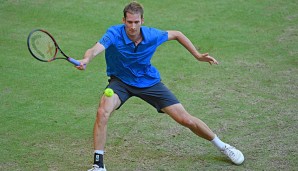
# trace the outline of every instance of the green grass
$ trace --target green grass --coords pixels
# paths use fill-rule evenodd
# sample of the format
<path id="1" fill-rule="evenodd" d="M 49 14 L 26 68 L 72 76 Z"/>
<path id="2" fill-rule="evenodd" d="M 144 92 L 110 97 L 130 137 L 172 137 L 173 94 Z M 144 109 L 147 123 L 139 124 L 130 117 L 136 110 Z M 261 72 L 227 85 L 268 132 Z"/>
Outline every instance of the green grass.
<path id="1" fill-rule="evenodd" d="M 246 158 L 245 164 L 239 166 L 233 165 L 208 142 L 196 137 L 188 130 L 177 124 L 167 116 L 157 113 L 153 108 L 137 98 L 133 98 L 111 117 L 109 122 L 105 161 L 108 170 L 251 170 L 298 170 L 297 154 L 298 92 L 298 3 L 294 0 L 245 1 L 241 0 L 211 1 L 197 1 L 167 0 L 161 1 L 139 0 L 145 6 L 145 25 L 167 30 L 172 29 L 179 30 L 186 34 L 202 52 L 208 52 L 219 60 L 220 66 L 210 66 L 205 63 L 198 63 L 178 42 L 168 42 L 159 48 L 151 62 L 160 70 L 164 82 L 177 96 L 190 113 L 206 122 L 221 138 L 242 150 Z M 87 170 L 92 164 L 93 152 L 92 129 L 100 95 L 107 83 L 104 58 L 102 54 L 89 65 L 86 71 L 80 72 L 64 61 L 58 61 L 51 63 L 41 63 L 31 57 L 26 46 L 26 39 L 29 32 L 35 28 L 43 28 L 52 33 L 65 53 L 78 59 L 82 57 L 86 49 L 92 46 L 101 36 L 109 26 L 121 22 L 123 6 L 130 1 L 94 1 L 53 1 L 34 1 L 2 0 L 0 4 L 0 48 L 1 52 L 0 65 L 1 72 L 0 95 L 1 99 L 0 132 L 0 170 Z"/>

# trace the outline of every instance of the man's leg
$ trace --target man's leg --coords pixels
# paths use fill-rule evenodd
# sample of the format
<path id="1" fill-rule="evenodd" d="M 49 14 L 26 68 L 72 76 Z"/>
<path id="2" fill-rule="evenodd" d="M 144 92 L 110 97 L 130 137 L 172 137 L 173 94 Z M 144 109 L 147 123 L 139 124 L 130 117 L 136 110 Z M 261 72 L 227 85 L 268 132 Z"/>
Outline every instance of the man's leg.
<path id="1" fill-rule="evenodd" d="M 94 146 L 95 150 L 104 150 L 104 147 L 106 140 L 107 124 L 109 117 L 114 110 L 119 107 L 120 103 L 121 103 L 119 98 L 117 94 L 115 94 L 111 97 L 102 96 L 99 107 L 97 111 L 96 120 L 95 119 L 94 130 Z"/>
<path id="2" fill-rule="evenodd" d="M 215 135 L 211 130 L 204 122 L 197 118 L 192 116 L 185 110 L 183 106 L 179 103 L 180 104 L 176 104 L 163 108 L 162 111 L 164 112 L 174 119 L 175 121 L 184 126 L 188 128 L 197 135 L 205 139 L 210 141 L 214 139 L 215 137 Z"/>
<path id="3" fill-rule="evenodd" d="M 107 97 L 103 95 L 101 99 L 97 113 L 93 131 L 94 133 L 94 148 L 95 152 L 94 157 L 94 165 L 96 165 L 102 168 L 104 167 L 103 162 L 103 155 L 105 143 L 106 142 L 107 126 L 108 120 L 112 112 L 119 107 L 121 102 L 117 94 L 115 94 L 111 97 Z"/>
<path id="4" fill-rule="evenodd" d="M 238 150 L 232 146 L 221 141 L 211 130 L 204 122 L 197 118 L 189 114 L 180 103 L 166 107 L 161 110 L 166 113 L 171 117 L 177 122 L 182 125 L 188 128 L 197 135 L 207 140 L 212 142 L 220 151 L 230 158 L 230 160 L 234 163 L 239 165 L 240 164 L 244 161 L 244 157 L 241 151 Z"/>

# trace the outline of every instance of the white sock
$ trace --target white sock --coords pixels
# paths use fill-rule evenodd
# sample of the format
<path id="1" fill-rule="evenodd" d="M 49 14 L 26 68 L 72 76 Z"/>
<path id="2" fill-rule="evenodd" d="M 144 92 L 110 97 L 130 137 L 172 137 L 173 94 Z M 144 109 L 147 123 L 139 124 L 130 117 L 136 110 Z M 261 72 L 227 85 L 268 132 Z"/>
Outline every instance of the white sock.
<path id="1" fill-rule="evenodd" d="M 103 150 L 95 150 L 94 153 L 98 154 L 102 154 L 103 156 L 104 152 Z"/>
<path id="2" fill-rule="evenodd" d="M 215 146 L 220 150 L 224 149 L 224 148 L 226 144 L 227 143 L 222 142 L 217 136 L 216 134 L 215 137 L 211 142 L 213 143 L 214 147 Z"/>

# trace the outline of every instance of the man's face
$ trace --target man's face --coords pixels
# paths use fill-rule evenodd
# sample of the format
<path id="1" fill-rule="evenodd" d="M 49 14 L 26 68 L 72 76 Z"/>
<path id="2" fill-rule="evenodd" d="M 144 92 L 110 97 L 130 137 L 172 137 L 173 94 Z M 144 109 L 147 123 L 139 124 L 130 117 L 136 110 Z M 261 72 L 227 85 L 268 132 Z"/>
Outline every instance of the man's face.
<path id="1" fill-rule="evenodd" d="M 125 29 L 128 36 L 131 37 L 138 36 L 140 33 L 140 28 L 144 21 L 143 17 L 142 19 L 141 16 L 141 15 L 137 13 L 138 14 L 134 14 L 128 13 L 126 14 L 126 18 L 123 18 L 123 22 L 125 25 Z"/>

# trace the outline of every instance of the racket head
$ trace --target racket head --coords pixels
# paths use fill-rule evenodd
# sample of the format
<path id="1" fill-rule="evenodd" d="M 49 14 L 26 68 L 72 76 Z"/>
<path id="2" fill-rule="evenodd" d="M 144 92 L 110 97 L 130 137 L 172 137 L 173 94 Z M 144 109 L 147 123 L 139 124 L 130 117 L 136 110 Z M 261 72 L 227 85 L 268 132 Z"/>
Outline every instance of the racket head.
<path id="1" fill-rule="evenodd" d="M 49 62 L 54 61 L 58 50 L 58 47 L 56 42 L 52 36 L 46 31 L 41 29 L 38 29 L 31 31 L 27 39 L 27 43 L 29 51 L 33 57 L 40 61 L 45 62 Z"/>

